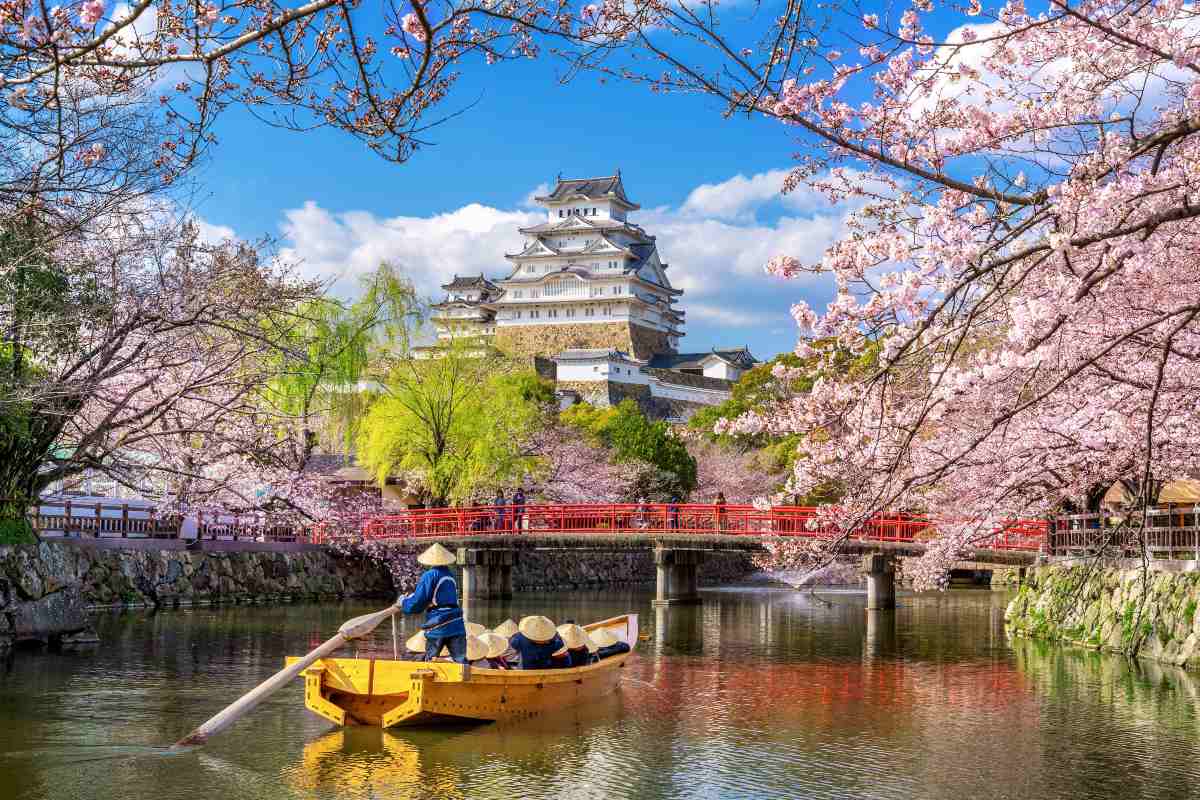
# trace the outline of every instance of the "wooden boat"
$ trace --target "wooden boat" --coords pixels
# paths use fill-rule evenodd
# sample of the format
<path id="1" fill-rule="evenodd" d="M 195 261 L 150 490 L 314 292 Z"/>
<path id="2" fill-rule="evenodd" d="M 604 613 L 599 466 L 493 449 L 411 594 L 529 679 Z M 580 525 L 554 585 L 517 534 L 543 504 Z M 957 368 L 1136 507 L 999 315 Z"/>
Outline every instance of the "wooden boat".
<path id="1" fill-rule="evenodd" d="M 620 680 L 621 672 L 638 643 L 638 615 L 628 614 L 582 626 L 587 630 L 609 629 L 631 650 L 583 667 L 540 670 L 503 670 L 478 668 L 451 662 L 423 662 L 376 658 L 325 658 L 305 669 L 305 708 L 339 726 L 360 725 L 383 727 L 527 719 L 611 693 Z M 287 664 L 295 663 L 300 657 L 288 657 Z"/>

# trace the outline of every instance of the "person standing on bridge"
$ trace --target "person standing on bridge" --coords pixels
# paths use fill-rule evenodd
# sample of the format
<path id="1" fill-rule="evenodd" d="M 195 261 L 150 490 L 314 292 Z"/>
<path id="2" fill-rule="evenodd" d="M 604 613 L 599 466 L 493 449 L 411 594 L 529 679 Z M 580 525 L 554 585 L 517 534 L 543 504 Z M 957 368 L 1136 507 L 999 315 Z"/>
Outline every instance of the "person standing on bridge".
<path id="1" fill-rule="evenodd" d="M 505 514 L 507 502 L 502 489 L 498 489 L 493 504 L 496 510 L 496 517 L 495 530 L 502 531 L 506 529 L 505 522 Z"/>
<path id="2" fill-rule="evenodd" d="M 455 555 L 439 543 L 435 543 L 416 557 L 419 563 L 429 568 L 421 576 L 414 591 L 408 595 L 399 597 L 396 602 L 405 614 L 425 613 L 425 621 L 422 627 L 426 642 L 426 661 L 433 660 L 445 647 L 454 661 L 467 664 L 467 643 L 464 619 L 458 596 L 456 581 L 448 566 L 456 562 Z"/>
<path id="3" fill-rule="evenodd" d="M 522 528 L 525 514 L 526 497 L 523 488 L 519 486 L 514 492 L 512 497 L 513 515 L 513 528 L 515 532 L 520 532 Z"/>

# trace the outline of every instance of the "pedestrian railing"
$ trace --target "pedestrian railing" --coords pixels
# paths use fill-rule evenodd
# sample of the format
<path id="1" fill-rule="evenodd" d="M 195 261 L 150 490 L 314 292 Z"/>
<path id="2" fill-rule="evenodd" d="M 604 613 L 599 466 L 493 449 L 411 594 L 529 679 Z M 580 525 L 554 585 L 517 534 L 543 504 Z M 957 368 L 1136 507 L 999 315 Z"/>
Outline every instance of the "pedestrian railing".
<path id="1" fill-rule="evenodd" d="M 1200 559 L 1200 507 L 1190 504 L 1152 509 L 1145 514 L 1099 513 L 1074 514 L 1057 517 L 1050 532 L 1047 548 L 1051 555 L 1072 556 L 1108 555 L 1115 557 L 1139 557 L 1144 553 L 1154 558 L 1183 558 Z"/>

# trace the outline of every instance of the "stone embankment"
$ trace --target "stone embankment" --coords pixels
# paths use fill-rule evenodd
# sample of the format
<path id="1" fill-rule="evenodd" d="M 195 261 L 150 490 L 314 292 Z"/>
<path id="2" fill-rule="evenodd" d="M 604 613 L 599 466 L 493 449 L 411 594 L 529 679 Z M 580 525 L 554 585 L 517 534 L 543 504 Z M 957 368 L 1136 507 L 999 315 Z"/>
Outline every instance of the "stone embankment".
<path id="1" fill-rule="evenodd" d="M 390 596 L 394 593 L 390 574 L 383 566 L 370 560 L 342 557 L 319 549 L 299 552 L 194 552 L 183 550 L 125 550 L 89 547 L 85 545 L 44 542 L 38 545 L 0 547 L 0 650 L 17 642 L 69 643 L 89 640 L 87 610 L 98 607 L 170 607 L 190 604 L 289 601 L 327 597 Z"/>
<path id="2" fill-rule="evenodd" d="M 1026 583 L 1007 607 L 1006 620 L 1013 634 L 1112 652 L 1131 653 L 1139 657 L 1190 668 L 1200 668 L 1200 572 L 1182 573 L 1082 566 L 1067 567 L 1051 566 L 1028 571 Z"/>

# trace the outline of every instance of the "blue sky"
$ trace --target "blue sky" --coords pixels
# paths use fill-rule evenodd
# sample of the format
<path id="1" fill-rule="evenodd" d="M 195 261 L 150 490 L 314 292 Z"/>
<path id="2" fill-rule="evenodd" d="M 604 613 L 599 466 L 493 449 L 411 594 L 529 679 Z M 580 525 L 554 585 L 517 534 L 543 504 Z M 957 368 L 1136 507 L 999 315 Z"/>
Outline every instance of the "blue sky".
<path id="1" fill-rule="evenodd" d="M 829 280 L 781 281 L 762 272 L 767 258 L 782 252 L 812 261 L 840 230 L 843 211 L 807 193 L 781 198 L 778 189 L 797 145 L 783 126 L 765 119 L 724 119 L 714 101 L 690 96 L 661 97 L 635 85 L 603 84 L 589 75 L 563 86 L 557 79 L 555 62 L 548 60 L 468 68 L 446 110 L 474 106 L 428 134 L 435 143 L 401 166 L 384 161 L 349 136 L 333 130 L 299 133 L 271 128 L 241 112 L 229 112 L 218 124 L 219 143 L 199 176 L 203 188 L 194 209 L 206 223 L 242 237 L 276 236 L 283 256 L 300 262 L 305 273 L 333 280 L 339 293 L 350 291 L 354 277 L 386 258 L 406 269 L 422 293 L 433 295 L 454 274 L 500 274 L 508 266 L 502 255 L 520 246 L 516 227 L 536 212 L 527 205 L 530 193 L 556 176 L 605 176 L 620 167 L 629 195 L 644 208 L 635 218 L 657 237 L 673 283 L 686 291 L 681 301 L 688 320 L 684 351 L 746 344 L 762 359 L 791 348 L 796 338 L 788 307 L 799 298 L 821 308 L 833 295 Z"/>

